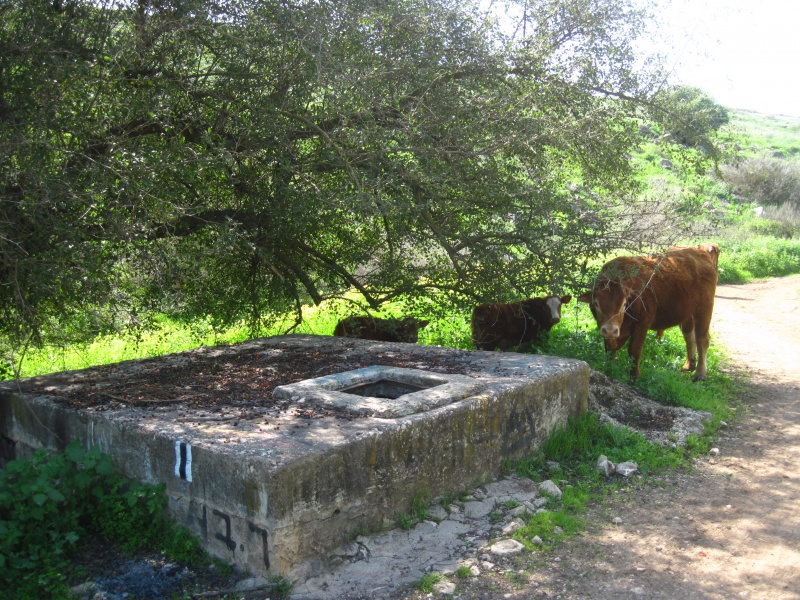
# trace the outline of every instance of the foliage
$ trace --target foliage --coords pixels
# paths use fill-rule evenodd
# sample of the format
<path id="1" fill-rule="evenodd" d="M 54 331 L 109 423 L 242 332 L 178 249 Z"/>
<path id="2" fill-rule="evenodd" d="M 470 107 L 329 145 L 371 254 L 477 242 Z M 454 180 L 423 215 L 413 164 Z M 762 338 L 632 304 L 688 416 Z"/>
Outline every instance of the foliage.
<path id="1" fill-rule="evenodd" d="M 50 455 L 40 448 L 30 460 L 12 460 L 0 473 L 0 589 L 9 590 L 11 598 L 62 596 L 71 571 L 69 558 L 93 537 L 102 536 L 125 549 L 148 548 L 162 551 L 173 559 L 190 564 L 207 564 L 208 559 L 195 538 L 185 530 L 163 520 L 162 514 L 166 504 L 162 486 L 152 486 L 125 479 L 114 472 L 111 458 L 95 447 L 85 451 L 78 442 L 73 442 L 60 454 Z"/>
<path id="2" fill-rule="evenodd" d="M 538 480 L 548 479 L 547 461 L 557 461 L 563 473 L 568 476 L 591 480 L 599 480 L 600 476 L 596 471 L 595 466 L 597 459 L 600 455 L 605 455 L 613 462 L 636 461 L 642 474 L 657 473 L 686 463 L 683 450 L 675 448 L 664 448 L 651 444 L 640 434 L 629 430 L 600 423 L 596 414 L 590 413 L 580 418 L 571 420 L 567 426 L 552 433 L 537 453 L 518 462 L 513 469 L 519 474 Z"/>
<path id="3" fill-rule="evenodd" d="M 586 259 L 616 248 L 667 243 L 679 236 L 698 206 L 673 206 L 638 195 L 640 184 L 628 157 L 640 142 L 637 123 L 652 110 L 665 122 L 670 113 L 659 108 L 660 71 L 636 60 L 635 39 L 647 32 L 648 15 L 627 0 L 531 0 L 507 3 L 519 9 L 516 34 L 474 1 L 428 0 L 281 2 L 275 0 L 217 1 L 23 0 L 2 4 L 0 24 L 0 330 L 18 364 L 31 346 L 93 339 L 98 333 L 151 325 L 156 314 L 209 323 L 215 332 L 244 319 L 252 332 L 294 313 L 281 330 L 294 330 L 306 307 L 356 289 L 360 307 L 373 310 L 401 295 L 414 299 L 439 291 L 450 306 L 480 298 L 510 298 L 541 287 L 563 288 Z"/>
<path id="4" fill-rule="evenodd" d="M 529 550 L 538 550 L 551 548 L 558 541 L 572 536 L 585 528 L 585 522 L 582 516 L 590 496 L 588 490 L 571 487 L 567 487 L 563 490 L 562 503 L 562 508 L 558 510 L 550 510 L 532 515 L 527 521 L 525 527 L 519 529 L 513 534 L 514 538 L 522 542 Z M 532 540 L 537 536 L 544 542 L 540 545 L 534 544 Z"/>
<path id="5" fill-rule="evenodd" d="M 456 577 L 463 579 L 470 577 L 472 574 L 471 568 L 466 566 L 462 566 L 457 569 L 455 573 Z"/>
<path id="6" fill-rule="evenodd" d="M 708 134 L 719 129 L 730 122 L 730 113 L 726 108 L 716 102 L 702 89 L 691 86 L 681 85 L 665 90 L 664 95 L 673 108 L 675 125 L 669 132 L 682 144 L 689 146 L 698 146 L 712 150 L 714 146 L 708 143 Z"/>
<path id="7" fill-rule="evenodd" d="M 429 519 L 430 517 L 430 496 L 427 490 L 423 489 L 412 497 L 410 514 L 398 513 L 396 519 L 398 526 L 404 530 L 409 530 L 416 524 Z"/>
<path id="8" fill-rule="evenodd" d="M 429 573 L 422 576 L 422 578 L 418 581 L 416 585 L 419 590 L 424 593 L 430 594 L 433 590 L 433 586 L 437 583 L 441 582 L 443 578 L 440 574 L 436 573 Z"/>
<path id="9" fill-rule="evenodd" d="M 278 599 L 288 598 L 295 584 L 289 579 L 281 575 L 276 575 L 269 578 L 272 586 L 271 595 Z"/>
<path id="10" fill-rule="evenodd" d="M 791 239 L 769 237 L 761 235 L 747 235 L 728 238 L 724 253 L 720 251 L 719 266 L 719 283 L 743 283 L 750 280 L 800 273 L 800 239 L 796 237 Z"/>
<path id="11" fill-rule="evenodd" d="M 735 192 L 758 204 L 778 206 L 783 205 L 790 205 L 796 208 L 800 207 L 800 162 L 794 162 L 763 156 L 747 158 L 725 165 L 722 170 L 723 178 Z"/>

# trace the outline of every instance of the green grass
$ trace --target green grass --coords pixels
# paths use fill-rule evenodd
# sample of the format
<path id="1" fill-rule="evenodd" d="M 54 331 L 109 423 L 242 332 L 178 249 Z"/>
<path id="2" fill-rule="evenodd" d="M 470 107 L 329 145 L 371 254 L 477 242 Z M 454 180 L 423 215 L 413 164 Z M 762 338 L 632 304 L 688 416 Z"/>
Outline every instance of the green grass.
<path id="1" fill-rule="evenodd" d="M 429 594 L 433 592 L 433 586 L 439 582 L 443 581 L 443 577 L 436 573 L 430 573 L 425 575 L 417 582 L 416 586 L 420 591 L 424 593 Z"/>
<path id="2" fill-rule="evenodd" d="M 800 119 L 791 117 L 779 116 L 770 116 L 748 111 L 737 110 L 731 112 L 731 128 L 738 132 L 739 136 L 743 138 L 740 144 L 743 148 L 746 154 L 753 155 L 767 152 L 781 152 L 787 157 L 800 157 Z"/>
<path id="3" fill-rule="evenodd" d="M 719 277 L 720 283 L 744 283 L 751 280 L 783 276 L 800 273 L 800 238 L 790 239 L 778 238 L 761 235 L 745 235 L 747 236 L 729 238 L 725 247 L 721 248 L 719 262 Z"/>

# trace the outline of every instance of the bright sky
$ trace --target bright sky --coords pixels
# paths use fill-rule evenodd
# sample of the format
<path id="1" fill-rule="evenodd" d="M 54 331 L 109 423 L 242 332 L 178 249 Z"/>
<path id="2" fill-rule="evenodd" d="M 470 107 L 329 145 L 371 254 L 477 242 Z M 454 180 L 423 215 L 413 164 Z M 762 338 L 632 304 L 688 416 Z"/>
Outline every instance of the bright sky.
<path id="1" fill-rule="evenodd" d="M 668 29 L 662 33 L 672 38 L 676 50 L 669 55 L 674 59 L 675 82 L 700 87 L 721 104 L 730 108 L 754 110 L 759 113 L 800 117 L 800 2 L 796 0 L 671 0 L 658 0 L 664 7 L 660 15 Z"/>

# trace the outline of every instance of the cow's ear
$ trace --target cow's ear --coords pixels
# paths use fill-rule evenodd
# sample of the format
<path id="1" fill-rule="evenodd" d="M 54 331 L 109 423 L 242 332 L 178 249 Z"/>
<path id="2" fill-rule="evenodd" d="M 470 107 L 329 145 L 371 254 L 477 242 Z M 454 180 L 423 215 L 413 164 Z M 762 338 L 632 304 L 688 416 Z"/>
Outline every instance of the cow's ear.
<path id="1" fill-rule="evenodd" d="M 577 297 L 577 301 L 581 302 L 590 303 L 591 303 L 592 292 L 591 290 L 583 293 Z"/>
<path id="2" fill-rule="evenodd" d="M 422 321 L 418 321 L 418 326 L 419 328 L 423 328 L 427 326 L 428 325 L 430 321 L 428 320 L 420 320 Z"/>
<path id="3" fill-rule="evenodd" d="M 571 301 L 572 297 L 571 295 L 566 295 L 560 298 L 560 300 L 562 305 L 564 304 L 568 304 Z"/>

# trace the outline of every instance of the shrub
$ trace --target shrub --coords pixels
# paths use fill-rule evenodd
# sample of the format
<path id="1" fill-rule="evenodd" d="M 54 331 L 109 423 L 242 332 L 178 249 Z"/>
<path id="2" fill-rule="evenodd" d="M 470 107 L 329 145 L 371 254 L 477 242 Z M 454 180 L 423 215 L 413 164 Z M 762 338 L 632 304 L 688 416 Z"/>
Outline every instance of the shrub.
<path id="1" fill-rule="evenodd" d="M 726 241 L 726 246 L 720 251 L 719 266 L 719 283 L 741 283 L 753 279 L 783 276 L 800 272 L 800 238 L 792 240 L 750 235 L 744 238 L 732 238 Z"/>
<path id="2" fill-rule="evenodd" d="M 750 200 L 759 204 L 776 206 L 787 204 L 795 206 L 800 205 L 800 163 L 761 156 L 743 159 L 735 164 L 722 165 L 722 171 L 723 177 L 735 191 Z"/>
<path id="3" fill-rule="evenodd" d="M 146 548 L 164 551 L 172 559 L 196 564 L 198 558 L 207 559 L 198 542 L 189 532 L 162 518 L 166 500 L 162 486 L 153 486 L 129 480 L 114 472 L 112 459 L 95 447 L 85 451 L 76 440 L 68 446 L 63 454 L 49 454 L 41 448 L 28 460 L 13 460 L 0 473 L 0 589 L 10 590 L 5 598 L 32 598 L 63 597 L 71 570 L 70 555 L 91 537 L 99 535 L 128 549 Z"/>

